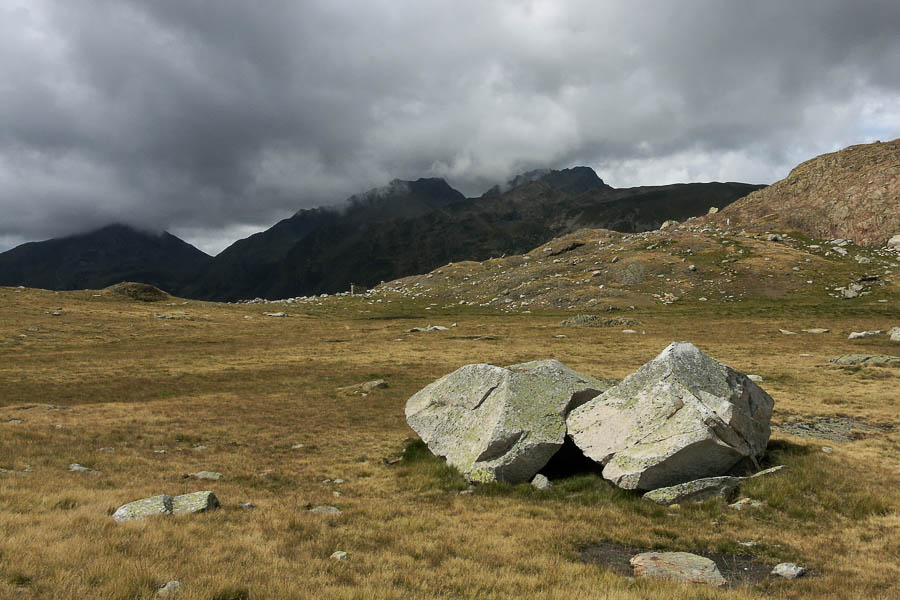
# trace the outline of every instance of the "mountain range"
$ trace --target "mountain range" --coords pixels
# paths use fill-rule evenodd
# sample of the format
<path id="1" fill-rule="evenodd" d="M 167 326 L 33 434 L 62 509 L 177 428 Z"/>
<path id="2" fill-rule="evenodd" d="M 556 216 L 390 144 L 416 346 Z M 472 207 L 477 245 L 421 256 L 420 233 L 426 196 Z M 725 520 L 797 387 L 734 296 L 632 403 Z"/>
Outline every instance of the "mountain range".
<path id="1" fill-rule="evenodd" d="M 104 287 L 124 280 L 148 283 L 183 297 L 223 301 L 260 297 L 279 298 L 345 291 L 353 283 L 365 286 L 429 270 L 446 263 L 525 252 L 554 237 L 586 227 L 632 232 L 656 229 L 666 220 L 681 220 L 706 213 L 711 206 L 721 208 L 763 186 L 739 183 L 698 183 L 616 189 L 604 183 L 591 168 L 577 167 L 571 169 L 530 171 L 476 198 L 467 198 L 440 178 L 399 181 L 350 197 L 340 207 L 305 209 L 261 232 L 236 242 L 212 258 L 169 233 L 153 233 L 122 225 L 111 225 L 90 233 L 24 244 L 0 255 L 0 285 L 20 285 L 60 290 Z"/>

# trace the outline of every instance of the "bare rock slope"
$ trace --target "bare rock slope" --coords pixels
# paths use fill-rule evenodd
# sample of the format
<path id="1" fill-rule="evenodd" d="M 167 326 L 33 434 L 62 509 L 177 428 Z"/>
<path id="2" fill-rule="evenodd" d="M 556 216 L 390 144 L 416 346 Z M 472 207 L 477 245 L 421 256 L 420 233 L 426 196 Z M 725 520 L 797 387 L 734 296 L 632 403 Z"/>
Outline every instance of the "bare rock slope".
<path id="1" fill-rule="evenodd" d="M 861 246 L 882 246 L 894 235 L 900 234 L 900 138 L 893 141 L 851 146 L 840 151 L 822 155 L 800 164 L 784 179 L 766 188 L 753 192 L 705 219 L 721 226 L 741 227 L 750 230 L 796 230 L 812 237 L 825 239 L 838 238 L 849 239 Z"/>

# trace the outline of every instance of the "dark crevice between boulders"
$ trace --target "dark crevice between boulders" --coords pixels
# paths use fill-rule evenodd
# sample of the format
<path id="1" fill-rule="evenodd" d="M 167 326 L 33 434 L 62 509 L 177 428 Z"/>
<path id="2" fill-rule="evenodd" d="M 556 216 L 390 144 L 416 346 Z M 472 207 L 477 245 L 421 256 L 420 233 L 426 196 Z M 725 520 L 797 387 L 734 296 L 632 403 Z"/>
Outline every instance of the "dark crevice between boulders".
<path id="1" fill-rule="evenodd" d="M 601 475 L 603 467 L 585 455 L 567 435 L 563 444 L 550 460 L 539 472 L 552 481 L 585 474 L 592 474 Z"/>

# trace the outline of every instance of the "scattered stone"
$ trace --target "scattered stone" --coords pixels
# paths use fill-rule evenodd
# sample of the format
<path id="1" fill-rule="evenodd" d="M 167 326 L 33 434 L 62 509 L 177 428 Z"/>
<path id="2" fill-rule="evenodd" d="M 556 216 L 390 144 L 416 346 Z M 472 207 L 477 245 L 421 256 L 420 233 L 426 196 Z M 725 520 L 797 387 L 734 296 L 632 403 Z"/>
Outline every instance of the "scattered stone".
<path id="1" fill-rule="evenodd" d="M 864 290 L 864 286 L 858 283 L 852 283 L 844 288 L 839 288 L 840 293 L 842 298 L 847 299 L 852 299 L 858 297 L 863 290 Z"/>
<path id="2" fill-rule="evenodd" d="M 886 247 L 891 250 L 900 251 L 900 234 L 891 237 L 887 242 Z"/>
<path id="3" fill-rule="evenodd" d="M 886 334 L 887 332 L 883 330 L 868 330 L 860 332 L 851 332 L 848 337 L 849 340 L 859 339 L 863 339 L 877 336 Z"/>
<path id="4" fill-rule="evenodd" d="M 864 256 L 858 256 L 854 259 L 860 264 L 871 264 L 872 262 L 873 261 L 869 258 Z"/>
<path id="5" fill-rule="evenodd" d="M 858 439 L 871 432 L 884 431 L 884 428 L 872 425 L 856 420 L 844 417 L 817 417 L 812 421 L 792 421 L 772 428 L 792 435 L 809 438 L 824 439 L 840 442 L 851 442 Z"/>
<path id="6" fill-rule="evenodd" d="M 192 447 L 192 449 L 198 451 L 202 451 L 207 449 L 209 448 L 205 445 L 196 445 Z"/>
<path id="7" fill-rule="evenodd" d="M 198 480 L 210 480 L 217 481 L 222 478 L 222 474 L 217 472 L 203 471 L 198 472 L 185 474 L 182 477 L 186 479 L 188 478 Z"/>
<path id="8" fill-rule="evenodd" d="M 894 327 L 887 332 L 889 333 L 891 342 L 900 342 L 900 327 Z"/>
<path id="9" fill-rule="evenodd" d="M 659 230 L 665 230 L 671 227 L 674 227 L 680 224 L 678 221 L 674 220 L 666 220 L 660 225 Z"/>
<path id="10" fill-rule="evenodd" d="M 301 443 L 297 443 L 292 446 L 291 449 L 295 450 L 305 448 L 305 444 Z"/>
<path id="11" fill-rule="evenodd" d="M 857 365 L 868 366 L 893 367 L 900 367 L 900 357 L 896 356 L 879 354 L 849 354 L 831 359 L 827 362 L 843 366 L 853 366 Z"/>
<path id="12" fill-rule="evenodd" d="M 796 333 L 792 331 L 783 329 L 779 329 L 779 332 L 785 335 L 796 335 Z"/>
<path id="13" fill-rule="evenodd" d="M 765 507 L 765 503 L 762 501 L 750 498 L 742 498 L 736 502 L 729 505 L 729 508 L 739 511 L 750 508 L 751 509 L 760 509 Z"/>
<path id="14" fill-rule="evenodd" d="M 768 394 L 743 374 L 708 356 L 688 342 L 671 343 L 655 358 L 618 384 L 572 412 L 567 420 L 569 435 L 586 456 L 603 465 L 603 477 L 626 489 L 650 490 L 723 474 L 743 458 L 755 461 L 763 455 L 770 435 L 769 423 L 774 402 Z"/>
<path id="15" fill-rule="evenodd" d="M 99 475 L 100 472 L 90 468 L 84 466 L 77 463 L 73 463 L 68 466 L 68 472 L 75 472 L 95 475 Z"/>
<path id="16" fill-rule="evenodd" d="M 120 506 L 113 515 L 113 519 L 118 522 L 143 519 L 147 517 L 158 515 L 173 515 L 199 513 L 220 507 L 217 497 L 210 491 L 201 491 L 177 496 L 161 495 L 142 499 Z"/>
<path id="17" fill-rule="evenodd" d="M 554 336 L 554 338 L 561 339 L 567 338 L 569 336 L 562 334 L 558 334 Z"/>
<path id="18" fill-rule="evenodd" d="M 632 329 L 626 329 L 622 330 L 622 333 L 627 334 L 636 334 L 637 332 L 636 330 Z"/>
<path id="19" fill-rule="evenodd" d="M 841 256 L 847 256 L 849 252 L 845 249 L 841 247 L 832 247 L 832 251 L 833 251 Z"/>
<path id="20" fill-rule="evenodd" d="M 429 325 L 424 328 L 418 327 L 414 327 L 406 331 L 409 333 L 426 332 L 433 331 L 448 331 L 449 329 L 448 327 L 437 325 Z"/>
<path id="21" fill-rule="evenodd" d="M 719 209 L 720 208 L 712 206 L 714 207 L 710 207 L 707 214 L 710 215 L 711 215 L 715 214 L 719 212 Z"/>
<path id="22" fill-rule="evenodd" d="M 697 270 L 697 266 L 694 264 L 690 264 L 688 267 L 689 270 L 693 272 L 696 272 Z"/>
<path id="23" fill-rule="evenodd" d="M 8 419 L 6 422 L 9 424 L 14 424 L 14 425 L 18 424 L 22 424 L 26 421 L 24 419 L 12 418 L 13 419 Z"/>
<path id="24" fill-rule="evenodd" d="M 768 234 L 767 239 L 768 241 L 773 242 L 782 242 L 784 241 L 782 236 L 781 235 L 776 233 L 771 233 L 773 234 Z"/>
<path id="25" fill-rule="evenodd" d="M 341 514 L 341 510 L 334 506 L 326 505 L 320 505 L 309 509 L 308 513 L 309 512 L 318 514 L 335 515 Z"/>
<path id="26" fill-rule="evenodd" d="M 697 502 L 715 498 L 721 498 L 728 500 L 734 496 L 741 481 L 739 477 L 722 476 L 699 479 L 668 487 L 658 488 L 644 494 L 642 499 L 662 505 L 679 504 L 683 502 Z"/>
<path id="27" fill-rule="evenodd" d="M 758 472 L 751 475 L 746 479 L 756 478 L 770 475 L 778 473 L 789 468 L 785 465 L 777 465 Z"/>
<path id="28" fill-rule="evenodd" d="M 825 328 L 812 328 L 808 329 L 804 329 L 800 331 L 811 334 L 820 334 L 829 333 L 830 331 L 829 329 Z"/>
<path id="29" fill-rule="evenodd" d="M 546 490 L 551 488 L 552 484 L 547 477 L 542 474 L 538 474 L 534 476 L 531 482 L 532 486 L 539 490 Z"/>
<path id="30" fill-rule="evenodd" d="M 349 558 L 349 554 L 344 551 L 337 551 L 330 555 L 330 558 L 335 560 L 344 561 Z"/>
<path id="31" fill-rule="evenodd" d="M 162 599 L 175 599 L 180 592 L 181 584 L 176 580 L 172 580 L 160 586 L 157 592 L 157 596 Z"/>
<path id="32" fill-rule="evenodd" d="M 832 447 L 824 446 L 820 449 L 824 453 L 831 453 L 833 452 L 833 448 Z"/>
<path id="33" fill-rule="evenodd" d="M 111 447 L 102 447 L 97 450 L 100 452 L 114 452 L 115 450 L 115 448 Z"/>
<path id="34" fill-rule="evenodd" d="M 756 383 L 760 383 L 764 382 L 764 378 L 762 376 L 755 374 L 748 374 L 747 377 L 752 381 Z"/>
<path id="35" fill-rule="evenodd" d="M 405 409 L 407 422 L 421 437 L 433 454 L 444 457 L 470 481 L 485 482 L 499 480 L 515 483 L 530 481 L 562 445 L 566 434 L 566 416 L 570 410 L 609 388 L 612 383 L 575 372 L 556 360 L 543 360 L 503 367 L 486 364 L 466 365 L 428 385 L 409 399 Z"/>
<path id="36" fill-rule="evenodd" d="M 263 312 L 264 316 L 271 317 L 281 318 L 289 316 L 286 314 L 288 313 L 280 312 L 272 312 L 268 313 L 264 313 Z"/>
<path id="37" fill-rule="evenodd" d="M 246 510 L 251 510 L 256 508 L 255 504 L 251 502 L 245 502 L 238 504 L 239 508 Z"/>
<path id="38" fill-rule="evenodd" d="M 378 379 L 349 386 L 338 388 L 338 391 L 341 391 L 351 393 L 367 393 L 377 389 L 382 389 L 390 387 L 388 383 L 385 379 Z"/>
<path id="39" fill-rule="evenodd" d="M 800 577 L 806 573 L 806 569 L 803 567 L 793 563 L 780 563 L 774 567 L 771 573 L 787 579 L 794 579 Z"/>
<path id="40" fill-rule="evenodd" d="M 636 577 L 651 577 L 682 582 L 707 584 L 719 587 L 724 586 L 726 582 L 715 562 L 708 558 L 685 552 L 646 552 L 634 556 L 630 561 Z"/>

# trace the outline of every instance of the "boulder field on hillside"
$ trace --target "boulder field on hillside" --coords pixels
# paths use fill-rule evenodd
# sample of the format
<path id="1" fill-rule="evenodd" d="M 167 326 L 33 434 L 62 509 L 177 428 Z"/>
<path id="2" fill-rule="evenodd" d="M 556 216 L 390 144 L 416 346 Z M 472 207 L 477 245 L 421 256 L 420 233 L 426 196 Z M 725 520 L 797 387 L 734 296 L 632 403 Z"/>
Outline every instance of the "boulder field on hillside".
<path id="1" fill-rule="evenodd" d="M 577 373 L 556 360 L 535 361 L 504 368 L 486 364 L 466 365 L 428 385 L 409 399 L 406 406 L 407 421 L 435 455 L 444 458 L 472 482 L 503 481 L 517 483 L 532 480 L 569 438 L 582 453 L 602 467 L 602 476 L 621 488 L 646 491 L 725 474 L 744 459 L 756 465 L 768 446 L 773 399 L 747 376 L 706 355 L 687 341 L 670 344 L 655 358 L 618 383 Z"/>

